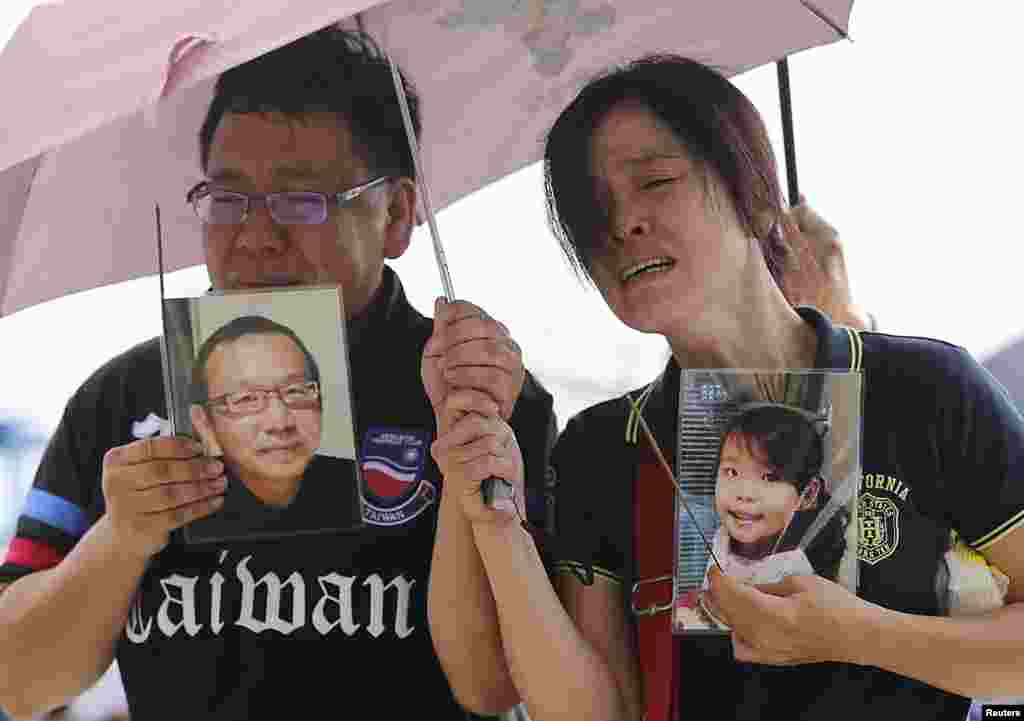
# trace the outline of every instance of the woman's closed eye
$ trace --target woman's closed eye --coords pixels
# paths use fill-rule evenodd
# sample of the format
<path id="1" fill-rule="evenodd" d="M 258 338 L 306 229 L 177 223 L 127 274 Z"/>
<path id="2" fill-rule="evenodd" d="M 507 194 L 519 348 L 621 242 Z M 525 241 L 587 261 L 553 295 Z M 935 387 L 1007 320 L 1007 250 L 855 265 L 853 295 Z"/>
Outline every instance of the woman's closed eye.
<path id="1" fill-rule="evenodd" d="M 664 186 L 674 182 L 674 181 L 678 180 L 678 177 L 661 177 L 657 178 L 646 180 L 641 185 L 642 189 L 649 190 Z"/>

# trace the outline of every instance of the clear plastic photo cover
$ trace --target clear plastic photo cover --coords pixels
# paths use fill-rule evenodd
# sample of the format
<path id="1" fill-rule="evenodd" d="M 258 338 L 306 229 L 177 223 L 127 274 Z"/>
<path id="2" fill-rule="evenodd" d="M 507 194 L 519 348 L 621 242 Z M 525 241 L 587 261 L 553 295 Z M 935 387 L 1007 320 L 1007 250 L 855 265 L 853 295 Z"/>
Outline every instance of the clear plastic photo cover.
<path id="1" fill-rule="evenodd" d="M 211 515 L 187 524 L 181 533 L 186 543 L 218 542 L 356 529 L 363 526 L 362 475 L 357 458 L 342 300 L 337 286 L 223 293 L 163 300 L 165 329 L 164 360 L 165 385 L 174 433 L 200 441 L 207 455 L 222 460 L 228 482 L 223 506 Z"/>
<path id="2" fill-rule="evenodd" d="M 728 629 L 706 597 L 708 570 L 717 563 L 726 574 L 751 584 L 772 583 L 794 574 L 817 574 L 857 591 L 857 493 L 861 471 L 861 420 L 862 376 L 859 372 L 803 371 L 684 370 L 681 377 L 676 471 L 680 489 L 676 494 L 673 614 L 673 631 L 678 634 L 728 633 Z"/>

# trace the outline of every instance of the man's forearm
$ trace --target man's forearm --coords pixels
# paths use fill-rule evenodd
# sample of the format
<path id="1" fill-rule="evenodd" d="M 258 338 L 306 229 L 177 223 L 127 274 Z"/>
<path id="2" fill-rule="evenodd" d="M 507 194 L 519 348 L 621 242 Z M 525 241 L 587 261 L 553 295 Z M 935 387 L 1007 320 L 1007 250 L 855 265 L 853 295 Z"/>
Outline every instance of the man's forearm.
<path id="1" fill-rule="evenodd" d="M 146 565 L 146 560 L 116 547 L 104 516 L 89 530 L 61 563 L 51 569 L 35 573 L 13 582 L 0 595 L 0 706 L 15 717 L 32 716 L 64 703 L 93 684 L 112 663 L 116 641 L 125 624 L 132 599 Z"/>
<path id="2" fill-rule="evenodd" d="M 920 616 L 881 609 L 875 617 L 869 634 L 859 634 L 854 644 L 855 658 L 860 664 L 876 666 L 964 696 L 983 698 L 1024 696 L 1024 603 L 1016 603 L 979 616 L 945 617 Z"/>
<path id="3" fill-rule="evenodd" d="M 457 700 L 465 707 L 479 714 L 492 715 L 511 708 L 520 700 L 508 670 L 501 642 L 496 607 L 482 561 L 476 548 L 470 523 L 455 506 L 456 500 L 442 494 L 428 590 L 428 616 L 433 643 Z"/>

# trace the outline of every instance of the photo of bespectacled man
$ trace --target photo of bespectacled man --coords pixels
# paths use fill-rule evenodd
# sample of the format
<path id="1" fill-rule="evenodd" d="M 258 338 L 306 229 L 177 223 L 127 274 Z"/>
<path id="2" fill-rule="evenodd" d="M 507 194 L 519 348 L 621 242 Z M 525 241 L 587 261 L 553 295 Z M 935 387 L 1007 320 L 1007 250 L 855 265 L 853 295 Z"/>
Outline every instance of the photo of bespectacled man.
<path id="1" fill-rule="evenodd" d="M 258 538 L 356 528 L 362 521 L 357 462 L 323 447 L 326 414 L 339 412 L 351 419 L 350 399 L 332 397 L 320 363 L 306 341 L 289 325 L 248 309 L 206 335 L 190 359 L 189 369 L 176 369 L 178 399 L 175 404 L 178 433 L 185 431 L 201 442 L 207 456 L 222 460 L 228 482 L 224 505 L 217 513 L 189 524 L 183 531 L 188 543 Z M 211 302 L 217 298 L 192 299 L 190 318 L 202 319 L 203 313 L 196 301 Z"/>

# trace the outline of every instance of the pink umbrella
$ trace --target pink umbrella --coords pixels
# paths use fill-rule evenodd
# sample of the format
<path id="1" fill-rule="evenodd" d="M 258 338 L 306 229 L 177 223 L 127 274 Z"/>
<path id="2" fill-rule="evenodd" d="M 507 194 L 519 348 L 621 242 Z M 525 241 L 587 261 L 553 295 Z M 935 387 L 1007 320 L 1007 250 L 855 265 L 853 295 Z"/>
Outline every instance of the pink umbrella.
<path id="1" fill-rule="evenodd" d="M 649 0 L 406 0 L 304 0 L 300 9 L 286 0 L 240 3 L 229 0 L 178 0 L 172 4 L 118 0 L 67 0 L 35 8 L 0 55 L 0 94 L 8 99 L 0 143 L 0 316 L 61 295 L 155 273 L 153 204 L 162 206 L 167 271 L 203 263 L 198 221 L 184 202 L 184 191 L 200 178 L 196 137 L 216 74 L 338 19 L 364 27 L 401 65 L 423 96 L 423 162 L 436 210 L 540 158 L 542 136 L 582 82 L 606 66 L 657 50 L 687 55 L 716 66 L 729 76 L 845 36 L 853 0 L 676 0 L 672 2 Z"/>

